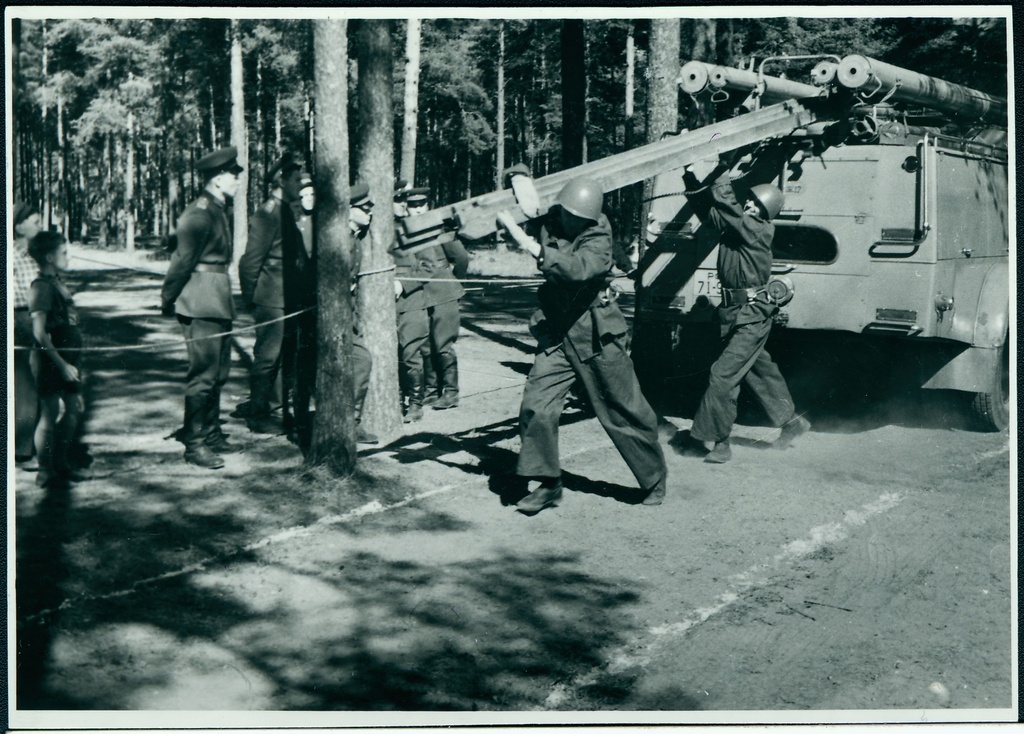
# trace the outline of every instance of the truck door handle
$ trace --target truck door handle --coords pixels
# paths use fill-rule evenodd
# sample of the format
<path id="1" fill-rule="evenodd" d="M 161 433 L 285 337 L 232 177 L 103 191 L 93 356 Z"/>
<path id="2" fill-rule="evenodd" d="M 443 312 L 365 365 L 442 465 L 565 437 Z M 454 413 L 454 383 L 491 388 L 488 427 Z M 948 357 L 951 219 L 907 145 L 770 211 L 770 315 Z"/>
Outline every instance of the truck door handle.
<path id="1" fill-rule="evenodd" d="M 785 265 L 773 265 L 771 269 L 772 274 L 784 274 L 789 273 L 796 269 L 796 266 L 792 264 L 787 264 Z"/>

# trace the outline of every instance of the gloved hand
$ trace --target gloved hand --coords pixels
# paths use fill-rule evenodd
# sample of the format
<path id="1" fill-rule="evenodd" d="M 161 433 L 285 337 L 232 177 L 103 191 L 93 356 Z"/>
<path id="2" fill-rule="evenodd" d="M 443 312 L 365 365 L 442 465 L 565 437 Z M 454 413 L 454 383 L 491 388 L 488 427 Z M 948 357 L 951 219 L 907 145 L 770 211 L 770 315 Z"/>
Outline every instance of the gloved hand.
<path id="1" fill-rule="evenodd" d="M 172 317 L 176 315 L 174 303 L 167 301 L 162 301 L 160 309 L 161 315 L 169 317 Z"/>
<path id="2" fill-rule="evenodd" d="M 403 285 L 400 280 L 396 279 L 393 282 L 394 293 L 396 300 L 401 296 L 404 291 Z"/>

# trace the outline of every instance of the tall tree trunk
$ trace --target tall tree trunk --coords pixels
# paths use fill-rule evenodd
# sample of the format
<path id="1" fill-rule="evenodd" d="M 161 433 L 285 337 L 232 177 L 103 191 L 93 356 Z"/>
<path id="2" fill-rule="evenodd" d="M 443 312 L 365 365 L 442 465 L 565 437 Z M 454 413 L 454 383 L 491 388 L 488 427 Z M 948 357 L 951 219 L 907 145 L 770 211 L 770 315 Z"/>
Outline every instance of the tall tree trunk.
<path id="1" fill-rule="evenodd" d="M 233 256 L 233 265 L 237 273 L 237 265 L 244 251 L 248 231 L 247 218 L 248 182 L 249 176 L 247 136 L 245 122 L 244 85 L 241 34 L 241 28 L 239 20 L 231 20 L 231 144 L 237 148 L 238 162 L 244 169 L 239 176 L 237 192 L 234 199 L 233 232 L 234 251 Z"/>
<path id="2" fill-rule="evenodd" d="M 264 128 L 263 99 L 262 59 L 257 55 L 256 71 L 255 122 L 254 160 L 251 167 L 250 179 L 260 194 L 254 198 L 258 202 L 263 201 L 268 193 L 269 183 L 266 179 L 265 172 L 270 169 L 267 160 L 268 153 L 265 149 L 265 143 L 266 137 Z M 255 170 L 257 165 L 261 167 L 259 171 Z M 275 150 L 274 157 L 279 153 Z"/>
<path id="3" fill-rule="evenodd" d="M 314 94 L 323 123 L 315 128 L 316 180 L 318 199 L 316 219 L 318 268 L 318 346 L 316 388 L 316 406 L 312 445 L 306 458 L 307 464 L 324 464 L 338 475 L 347 476 L 354 472 L 356 457 L 352 363 L 353 301 L 348 285 L 353 275 L 351 238 L 348 226 L 349 158 L 347 111 L 347 20 L 315 20 L 313 33 L 314 51 Z"/>
<path id="4" fill-rule="evenodd" d="M 561 28 L 561 45 L 562 73 L 561 77 L 562 97 L 562 170 L 582 164 L 584 157 L 584 147 L 586 100 L 585 41 L 584 24 L 583 20 L 563 20 Z"/>
<path id="5" fill-rule="evenodd" d="M 505 25 L 503 21 L 499 21 L 498 38 L 499 46 L 497 69 L 497 87 L 496 136 L 497 140 L 496 157 L 495 190 L 503 189 L 503 171 L 505 167 L 505 68 Z"/>
<path id="6" fill-rule="evenodd" d="M 373 360 L 369 390 L 363 410 L 363 424 L 373 432 L 385 438 L 400 434 L 401 420 L 396 354 L 397 346 L 393 261 L 389 252 L 394 240 L 392 204 L 394 162 L 392 110 L 393 61 L 390 20 L 362 20 L 357 34 L 358 69 L 359 150 L 358 179 L 368 184 L 375 207 L 369 235 L 355 247 L 361 247 L 360 271 L 369 274 L 359 277 L 357 291 L 362 333 Z"/>
<path id="7" fill-rule="evenodd" d="M 61 211 L 60 229 L 71 239 L 72 235 L 70 228 L 70 210 L 71 198 L 67 178 L 67 164 L 66 157 L 68 146 L 65 134 L 64 115 L 64 103 L 63 94 L 58 91 L 57 102 L 57 160 L 58 174 L 57 178 L 58 190 L 58 201 Z"/>
<path id="8" fill-rule="evenodd" d="M 691 58 L 712 63 L 718 63 L 717 50 L 717 19 L 695 19 L 688 22 L 692 23 L 692 31 L 693 47 L 690 52 Z M 693 97 L 695 107 L 690 124 L 691 129 L 712 123 L 715 118 L 715 106 L 706 96 L 701 98 Z"/>
<path id="9" fill-rule="evenodd" d="M 279 91 L 275 93 L 275 129 L 274 146 L 276 150 L 280 150 L 282 146 L 281 104 L 281 97 Z"/>
<path id="10" fill-rule="evenodd" d="M 624 134 L 623 141 L 625 150 L 630 150 L 635 147 L 635 93 L 636 61 L 635 24 L 630 24 L 627 34 L 626 57 Z M 629 233 L 634 233 L 638 231 L 638 223 L 640 204 L 640 198 L 643 188 L 643 184 L 635 184 L 620 190 L 621 211 L 625 212 L 626 219 L 625 225 Z M 632 237 L 627 233 L 627 238 Z"/>
<path id="11" fill-rule="evenodd" d="M 663 133 L 676 131 L 678 127 L 678 88 L 677 81 L 680 65 L 680 20 L 676 18 L 651 19 L 647 105 L 647 143 L 658 141 Z M 650 207 L 649 201 L 653 193 L 653 179 L 647 179 L 644 184 L 644 206 L 640 223 L 645 227 Z M 641 236 L 641 246 L 645 238 Z"/>
<path id="12" fill-rule="evenodd" d="M 42 158 L 41 173 L 43 200 L 42 220 L 44 228 L 48 228 L 51 224 L 51 198 L 49 168 L 50 161 L 49 138 L 47 133 L 48 113 L 48 106 L 44 101 L 41 105 L 41 128 Z M 46 42 L 47 23 L 44 19 L 41 25 L 42 41 L 42 79 L 48 79 L 48 48 Z"/>
<path id="13" fill-rule="evenodd" d="M 134 113 L 129 110 L 127 117 L 126 149 L 124 177 L 125 192 L 124 199 L 125 221 L 125 234 L 126 250 L 132 253 L 135 249 L 135 193 L 134 189 L 135 177 L 134 132 Z"/>
<path id="14" fill-rule="evenodd" d="M 400 176 L 415 186 L 418 116 L 418 97 L 420 70 L 421 25 L 420 19 L 408 19 L 407 24 L 406 57 L 405 66 L 403 127 L 400 169 Z"/>
<path id="15" fill-rule="evenodd" d="M 12 91 L 13 113 L 10 118 L 13 144 L 13 169 L 15 177 L 13 193 L 15 201 L 25 199 L 24 191 L 21 186 L 20 165 L 24 157 L 21 153 L 19 143 L 19 128 L 17 112 L 19 108 L 21 83 L 20 72 L 20 57 L 22 22 L 20 18 L 12 18 L 12 42 L 10 52 L 10 60 L 12 72 L 13 87 Z"/>
<path id="16" fill-rule="evenodd" d="M 210 122 L 210 150 L 218 148 L 218 135 L 216 121 L 216 113 L 214 103 L 214 91 L 212 87 L 210 87 L 210 108 L 209 112 Z M 233 21 L 234 23 L 238 21 Z"/>

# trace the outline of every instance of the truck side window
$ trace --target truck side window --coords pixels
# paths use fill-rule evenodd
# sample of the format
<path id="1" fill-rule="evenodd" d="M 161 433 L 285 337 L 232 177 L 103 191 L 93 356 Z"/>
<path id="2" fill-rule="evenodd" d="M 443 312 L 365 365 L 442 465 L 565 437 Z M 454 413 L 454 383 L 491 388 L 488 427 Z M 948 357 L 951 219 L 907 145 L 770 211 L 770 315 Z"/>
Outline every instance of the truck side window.
<path id="1" fill-rule="evenodd" d="M 777 222 L 775 235 L 772 243 L 773 259 L 778 260 L 818 263 L 829 263 L 836 260 L 838 253 L 838 245 L 832 233 L 822 227 Z"/>

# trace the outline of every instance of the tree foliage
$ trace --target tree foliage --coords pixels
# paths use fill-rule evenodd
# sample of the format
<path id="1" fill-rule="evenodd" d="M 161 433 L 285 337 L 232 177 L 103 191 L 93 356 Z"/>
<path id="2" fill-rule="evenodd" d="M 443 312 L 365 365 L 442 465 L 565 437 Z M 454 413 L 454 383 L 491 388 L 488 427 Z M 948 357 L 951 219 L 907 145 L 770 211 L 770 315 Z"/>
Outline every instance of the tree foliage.
<path id="1" fill-rule="evenodd" d="M 193 165 L 202 154 L 231 140 L 229 20 L 222 19 L 54 19 L 21 21 L 16 102 L 14 193 L 44 206 L 51 224 L 66 227 L 71 238 L 96 237 L 123 244 L 126 210 L 134 206 L 140 234 L 156 239 L 166 235 L 199 185 Z M 996 95 L 1006 95 L 1006 21 L 1001 18 L 772 18 L 684 19 L 680 25 L 680 62 L 692 59 L 747 67 L 770 56 L 859 53 Z M 415 184 L 430 186 L 435 203 L 450 202 L 493 190 L 497 163 L 498 20 L 436 18 L 423 20 Z M 332 121 L 319 118 L 314 87 L 313 21 L 299 18 L 242 20 L 249 189 L 237 201 L 252 210 L 267 194 L 266 172 L 283 148 L 291 150 L 313 168 L 315 129 Z M 537 177 L 563 169 L 561 21 L 520 18 L 505 21 L 504 143 L 506 163 L 526 163 Z M 583 148 L 587 160 L 603 158 L 649 138 L 643 115 L 625 119 L 626 49 L 628 38 L 636 45 L 635 106 L 648 110 L 651 19 L 584 20 L 586 105 Z M 395 147 L 401 146 L 404 22 L 393 23 Z M 635 222 L 635 202 L 617 196 L 611 203 L 613 223 Z M 682 98 L 679 125 L 700 124 L 702 111 Z M 768 71 L 798 78 L 806 68 L 773 60 Z M 126 200 L 125 167 L 132 161 L 133 199 Z M 357 96 L 348 94 L 349 113 L 357 120 Z M 357 73 L 350 67 L 347 81 L 354 92 Z"/>

